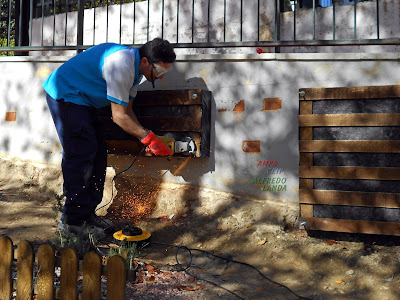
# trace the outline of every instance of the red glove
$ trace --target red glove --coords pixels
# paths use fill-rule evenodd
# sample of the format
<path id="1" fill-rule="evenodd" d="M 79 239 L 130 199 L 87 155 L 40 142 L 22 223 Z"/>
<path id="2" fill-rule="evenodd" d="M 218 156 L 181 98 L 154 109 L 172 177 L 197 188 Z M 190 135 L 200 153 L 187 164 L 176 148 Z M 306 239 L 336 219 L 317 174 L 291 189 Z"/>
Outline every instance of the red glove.
<path id="1" fill-rule="evenodd" d="M 165 144 L 159 139 L 157 137 L 152 131 L 149 131 L 147 135 L 143 138 L 141 140 L 142 143 L 148 146 L 148 148 L 152 154 L 159 156 L 170 156 L 173 154 L 166 144 Z M 146 150 L 146 152 L 150 152 L 148 151 Z"/>

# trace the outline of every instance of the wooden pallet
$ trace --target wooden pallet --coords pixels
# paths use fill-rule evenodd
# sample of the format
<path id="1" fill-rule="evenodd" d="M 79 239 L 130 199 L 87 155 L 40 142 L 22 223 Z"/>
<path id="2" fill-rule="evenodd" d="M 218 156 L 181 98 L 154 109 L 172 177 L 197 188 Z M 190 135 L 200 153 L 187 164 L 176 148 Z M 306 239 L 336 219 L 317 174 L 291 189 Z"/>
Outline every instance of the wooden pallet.
<path id="1" fill-rule="evenodd" d="M 382 166 L 376 167 L 347 165 L 333 166 L 315 166 L 313 156 L 317 153 L 331 153 L 360 154 L 364 153 L 379 154 L 386 153 L 385 155 L 400 153 L 400 140 L 380 139 L 334 140 L 315 140 L 314 135 L 314 128 L 323 128 L 366 127 L 388 127 L 395 128 L 400 126 L 400 114 L 395 112 L 375 113 L 347 113 L 342 111 L 338 113 L 313 113 L 313 105 L 318 101 L 352 101 L 364 101 L 370 99 L 378 104 L 384 101 L 400 101 L 400 86 L 376 86 L 372 87 L 317 88 L 301 89 L 299 117 L 300 185 L 300 201 L 301 217 L 305 222 L 306 230 L 315 230 L 392 235 L 400 235 L 400 223 L 391 221 L 362 220 L 316 217 L 315 210 L 318 205 L 342 207 L 343 206 L 369 208 L 379 208 L 400 209 L 400 193 L 384 192 L 375 192 L 339 190 L 324 190 L 315 188 L 315 181 L 319 179 L 342 180 L 357 180 L 400 181 L 400 167 L 392 167 Z"/>
<path id="2" fill-rule="evenodd" d="M 203 90 L 168 90 L 164 91 L 139 91 L 134 101 L 133 109 L 139 121 L 144 127 L 152 130 L 157 134 L 163 135 L 168 133 L 168 135 L 177 139 L 183 138 L 187 136 L 191 137 L 195 141 L 197 148 L 197 152 L 196 157 L 210 157 L 210 151 L 211 106 L 211 92 Z M 112 121 L 110 106 L 100 110 L 100 117 L 104 126 L 105 136 L 107 141 L 109 154 L 130 154 L 137 155 L 144 146 L 134 137 L 128 134 Z"/>

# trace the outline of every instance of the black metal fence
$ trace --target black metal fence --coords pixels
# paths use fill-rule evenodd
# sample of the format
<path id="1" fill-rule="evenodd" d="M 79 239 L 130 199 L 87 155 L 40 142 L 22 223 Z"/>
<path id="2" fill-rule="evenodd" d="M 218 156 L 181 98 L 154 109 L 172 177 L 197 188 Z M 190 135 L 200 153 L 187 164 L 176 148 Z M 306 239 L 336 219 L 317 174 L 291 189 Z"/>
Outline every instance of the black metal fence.
<path id="1" fill-rule="evenodd" d="M 134 6 L 131 21 L 134 33 L 135 24 L 141 19 L 147 18 L 147 41 L 150 37 L 150 28 L 152 23 L 150 9 L 152 5 L 161 6 L 160 34 L 163 38 L 165 26 L 165 11 L 175 10 L 176 30 L 176 40 L 169 40 L 177 48 L 217 48 L 240 47 L 272 47 L 274 51 L 279 52 L 280 47 L 318 46 L 371 45 L 400 45 L 400 38 L 393 36 L 380 36 L 380 0 L 375 0 L 376 5 L 370 21 L 376 27 L 375 32 L 367 37 L 359 38 L 357 23 L 357 5 L 365 1 L 357 0 L 256 0 L 249 1 L 239 0 L 232 1 L 222 0 L 154 0 L 101 0 L 97 1 L 87 0 L 0 0 L 0 50 L 2 55 L 26 55 L 31 51 L 75 50 L 79 52 L 95 44 L 95 37 L 91 43 L 84 44 L 84 10 L 94 10 L 92 23 L 94 29 L 96 25 L 96 10 L 106 9 L 106 26 L 109 27 L 109 8 L 119 6 L 120 23 L 119 42 L 121 42 L 122 32 L 121 28 L 123 11 L 128 3 Z M 338 39 L 336 35 L 336 12 L 339 5 L 353 6 L 353 18 L 354 22 L 352 37 L 345 39 Z M 316 33 L 318 28 L 316 12 L 329 8 L 332 12 L 331 21 L 331 37 L 320 39 Z M 308 11 L 312 16 L 310 30 L 313 38 L 303 39 L 298 37 L 299 25 L 299 12 Z M 196 39 L 195 21 L 196 11 L 195 5 L 202 1 L 205 8 L 205 13 L 202 17 L 206 23 L 203 27 L 206 32 L 203 39 Z M 180 22 L 182 5 L 192 8 L 184 13 L 184 17 L 191 20 L 191 41 L 184 41 L 180 39 L 179 31 L 182 26 Z M 251 2 L 257 10 L 252 12 L 252 18 L 256 19 L 252 24 L 251 32 L 257 33 L 250 39 L 243 37 L 244 28 L 249 29 L 244 20 L 244 10 Z M 233 26 L 227 15 L 232 3 L 240 14 L 236 20 L 239 32 L 234 39 L 227 39 L 227 31 Z M 212 26 L 210 18 L 212 10 L 216 8 L 216 3 L 221 8 L 219 12 L 221 21 L 219 39 L 211 38 Z M 74 44 L 67 43 L 68 14 L 77 13 Z M 53 17 L 52 31 L 53 37 L 52 45 L 43 41 L 45 19 Z M 39 43 L 33 44 L 33 24 L 35 20 L 40 22 L 41 39 Z M 262 36 L 260 32 L 266 25 L 263 15 L 267 6 L 270 16 L 268 23 L 268 29 L 271 33 L 268 37 Z M 283 38 L 283 20 L 291 18 L 290 38 Z M 136 14 L 136 7 L 140 2 L 147 2 L 147 14 Z M 55 45 L 55 33 L 65 29 L 64 43 Z M 66 14 L 63 29 L 57 28 L 56 23 L 56 16 Z M 137 46 L 143 43 L 136 40 L 133 32 L 133 37 L 128 45 Z M 285 28 L 286 34 L 289 29 Z"/>

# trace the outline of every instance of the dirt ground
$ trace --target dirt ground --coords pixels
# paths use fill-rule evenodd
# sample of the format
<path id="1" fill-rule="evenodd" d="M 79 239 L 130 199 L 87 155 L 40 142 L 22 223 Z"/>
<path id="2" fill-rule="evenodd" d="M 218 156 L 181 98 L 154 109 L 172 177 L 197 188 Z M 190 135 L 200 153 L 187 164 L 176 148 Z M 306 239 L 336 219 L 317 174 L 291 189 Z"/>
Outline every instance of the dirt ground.
<path id="1" fill-rule="evenodd" d="M 184 215 L 162 214 L 137 220 L 140 227 L 152 233 L 152 244 L 142 250 L 141 256 L 138 260 L 142 266 L 138 281 L 127 285 L 128 299 L 301 299 L 340 299 L 400 299 L 400 239 L 391 236 L 356 235 L 333 233 L 310 232 L 273 224 L 244 223 L 240 226 L 221 226 L 220 222 L 206 211 L 202 212 L 200 206 L 195 209 L 188 209 Z M 59 182 L 50 187 L 50 181 L 60 175 L 55 172 L 29 172 L 29 168 L 25 165 L 13 168 L 10 161 L 0 160 L 0 235 L 6 235 L 12 238 L 15 245 L 25 239 L 37 244 L 44 243 L 55 236 L 57 216 L 54 210 L 54 189 L 59 188 Z"/>

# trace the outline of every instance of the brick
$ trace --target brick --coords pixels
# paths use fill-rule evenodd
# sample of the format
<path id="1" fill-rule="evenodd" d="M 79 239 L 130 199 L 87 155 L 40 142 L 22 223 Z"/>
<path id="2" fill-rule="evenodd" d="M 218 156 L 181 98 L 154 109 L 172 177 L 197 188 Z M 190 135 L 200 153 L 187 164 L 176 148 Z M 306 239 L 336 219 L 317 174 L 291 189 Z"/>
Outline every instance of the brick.
<path id="1" fill-rule="evenodd" d="M 233 110 L 235 112 L 243 112 L 245 109 L 245 104 L 244 100 L 240 100 L 235 106 Z"/>
<path id="2" fill-rule="evenodd" d="M 260 153 L 260 141 L 243 141 L 242 148 L 243 152 L 250 153 Z"/>
<path id="3" fill-rule="evenodd" d="M 8 111 L 10 112 L 6 112 L 5 121 L 8 122 L 12 122 L 16 121 L 16 111 Z"/>
<path id="4" fill-rule="evenodd" d="M 282 100 L 279 98 L 264 98 L 263 101 L 263 111 L 274 111 L 278 110 L 282 108 Z"/>

